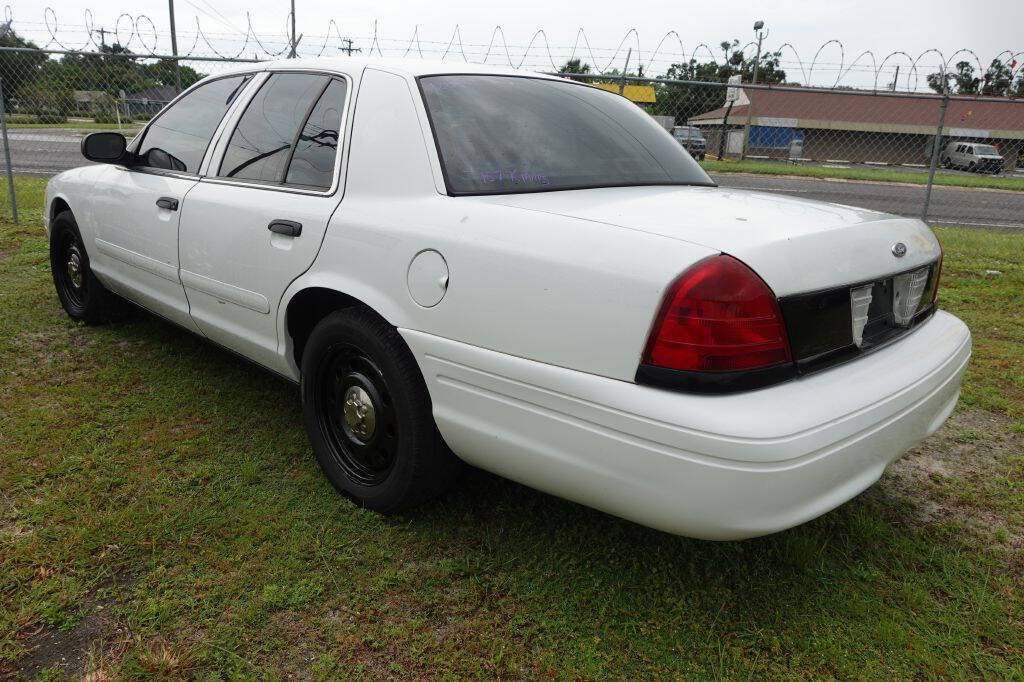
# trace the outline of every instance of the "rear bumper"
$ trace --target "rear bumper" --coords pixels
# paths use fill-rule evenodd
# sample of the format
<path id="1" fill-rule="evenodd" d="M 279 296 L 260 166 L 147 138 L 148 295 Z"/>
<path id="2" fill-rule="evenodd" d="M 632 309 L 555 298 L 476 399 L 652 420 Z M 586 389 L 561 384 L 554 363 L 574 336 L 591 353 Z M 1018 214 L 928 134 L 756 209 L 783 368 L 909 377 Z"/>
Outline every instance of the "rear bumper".
<path id="1" fill-rule="evenodd" d="M 767 534 L 797 525 L 835 508 L 877 481 L 887 465 L 940 426 L 955 406 L 971 348 L 970 332 L 959 319 L 940 311 L 914 332 L 876 353 L 830 370 L 757 391 L 721 396 L 699 396 L 646 387 L 555 367 L 408 330 L 400 330 L 416 356 L 430 391 L 437 425 L 451 448 L 467 462 L 523 483 L 667 532 L 709 539 L 735 539 Z"/>

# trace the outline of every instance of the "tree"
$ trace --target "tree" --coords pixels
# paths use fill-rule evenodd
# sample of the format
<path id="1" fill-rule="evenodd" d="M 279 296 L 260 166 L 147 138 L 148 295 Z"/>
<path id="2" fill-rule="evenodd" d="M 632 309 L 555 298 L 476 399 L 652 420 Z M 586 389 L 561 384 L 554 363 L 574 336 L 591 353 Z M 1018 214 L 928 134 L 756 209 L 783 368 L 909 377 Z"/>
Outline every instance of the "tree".
<path id="1" fill-rule="evenodd" d="M 945 73 L 943 78 L 943 73 L 932 73 L 927 76 L 927 82 L 930 88 L 941 95 L 947 89 L 955 94 L 966 95 L 977 94 L 981 80 L 974 75 L 974 68 L 968 61 L 961 61 L 956 64 L 956 70 L 951 73 Z"/>
<path id="2" fill-rule="evenodd" d="M 721 62 L 712 61 L 702 62 L 692 59 L 687 62 L 672 64 L 663 75 L 665 79 L 719 83 L 726 82 L 731 76 L 739 74 L 743 82 L 751 82 L 754 74 L 754 58 L 745 56 L 743 51 L 737 49 L 740 41 L 735 40 L 718 43 L 724 57 Z M 725 87 L 688 83 L 684 84 L 658 84 L 657 89 L 657 102 L 651 113 L 675 116 L 677 124 L 684 123 L 687 118 L 724 106 L 726 92 Z M 759 84 L 779 84 L 785 82 L 786 74 L 780 67 L 781 51 L 762 54 L 757 68 Z"/>
<path id="3" fill-rule="evenodd" d="M 592 71 L 590 65 L 582 62 L 582 60 L 578 58 L 568 60 L 559 70 L 558 73 L 573 74 L 588 74 Z"/>
<path id="4" fill-rule="evenodd" d="M 0 79 L 2 79 L 4 91 L 10 93 L 20 90 L 24 84 L 34 81 L 37 76 L 40 66 L 48 60 L 43 52 L 5 52 L 0 55 Z M 10 26 L 10 22 L 0 24 L 0 47 L 34 48 L 39 49 L 37 45 L 20 37 Z"/>
<path id="5" fill-rule="evenodd" d="M 147 71 L 149 76 L 155 79 L 161 85 L 169 86 L 176 85 L 175 66 L 173 59 L 160 59 L 154 64 L 144 67 Z M 202 79 L 205 75 L 188 66 L 180 66 L 181 87 L 185 89 Z"/>
<path id="6" fill-rule="evenodd" d="M 1012 73 L 1010 67 L 998 59 L 993 59 L 983 78 L 983 84 L 981 88 L 981 94 L 988 96 L 1003 97 L 1009 94 L 1012 78 Z"/>

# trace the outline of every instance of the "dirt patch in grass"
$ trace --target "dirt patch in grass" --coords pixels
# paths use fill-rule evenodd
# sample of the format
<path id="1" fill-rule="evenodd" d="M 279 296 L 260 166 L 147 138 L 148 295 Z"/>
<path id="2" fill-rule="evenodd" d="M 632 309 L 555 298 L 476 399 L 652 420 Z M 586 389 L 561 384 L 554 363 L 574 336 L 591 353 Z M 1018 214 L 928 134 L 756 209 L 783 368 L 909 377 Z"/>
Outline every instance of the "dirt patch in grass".
<path id="1" fill-rule="evenodd" d="M 113 600 L 98 601 L 89 599 L 84 607 L 85 615 L 76 626 L 68 631 L 42 624 L 28 634 L 23 644 L 28 653 L 19 660 L 17 669 L 11 672 L 14 679 L 32 680 L 37 678 L 43 671 L 58 672 L 65 678 L 80 678 L 84 673 L 95 643 L 102 639 L 108 630 Z"/>
<path id="2" fill-rule="evenodd" d="M 985 483 L 1006 480 L 1011 469 L 1024 453 L 1024 436 L 1013 431 L 1010 419 L 984 410 L 969 409 L 956 412 L 936 434 L 910 451 L 890 467 L 880 486 L 882 491 L 907 502 L 916 522 L 924 524 L 952 524 L 1019 555 L 1024 549 L 1024 527 L 1021 511 L 1002 487 Z"/>

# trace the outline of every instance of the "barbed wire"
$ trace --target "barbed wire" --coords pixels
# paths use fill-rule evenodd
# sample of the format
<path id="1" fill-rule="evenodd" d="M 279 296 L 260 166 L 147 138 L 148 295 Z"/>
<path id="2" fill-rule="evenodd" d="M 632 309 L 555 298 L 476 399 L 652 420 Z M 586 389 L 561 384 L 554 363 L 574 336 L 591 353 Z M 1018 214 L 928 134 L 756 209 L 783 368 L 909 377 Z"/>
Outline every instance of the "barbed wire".
<path id="1" fill-rule="evenodd" d="M 323 36 L 308 36 L 307 44 L 319 44 L 312 56 L 322 56 L 332 45 L 332 29 L 335 50 L 363 50 L 356 42 L 369 43 L 365 54 L 385 56 L 385 49 L 397 56 L 439 55 L 442 60 L 452 58 L 491 64 L 493 59 L 514 69 L 531 68 L 557 70 L 568 60 L 583 59 L 597 75 L 626 68 L 626 55 L 631 53 L 630 61 L 650 73 L 653 68 L 698 60 L 703 49 L 710 63 L 723 67 L 727 54 L 719 55 L 705 43 L 699 43 L 688 53 L 679 32 L 669 29 L 656 42 L 653 50 L 643 52 L 639 30 L 630 27 L 614 48 L 594 47 L 584 27 L 578 27 L 572 45 L 552 45 L 544 28 L 537 29 L 525 45 L 508 43 L 503 25 L 496 24 L 487 43 L 465 43 L 458 23 L 447 40 L 426 40 L 416 24 L 409 39 L 383 37 L 375 20 L 371 35 L 356 39 L 344 37 L 337 21 L 331 19 Z M 854 73 L 872 76 L 871 87 L 877 91 L 880 77 L 894 71 L 893 81 L 886 86 L 896 90 L 900 68 L 906 65 L 905 90 L 916 91 L 920 85 L 920 72 L 926 68 L 923 62 L 930 54 L 938 59 L 926 69 L 950 74 L 955 59 L 961 55 L 983 77 L 986 71 L 982 60 L 973 49 L 959 48 L 947 58 L 939 48 L 928 48 L 915 57 L 903 50 L 893 50 L 879 62 L 872 50 L 864 50 L 847 64 L 845 43 L 837 39 L 828 39 L 817 48 L 808 66 L 797 48 L 790 42 L 781 43 L 774 51 L 767 47 L 763 53 L 773 55 L 780 67 L 799 69 L 804 85 L 815 85 L 814 72 L 836 74 L 821 86 L 837 88 Z M 112 36 L 116 45 L 140 58 L 160 54 L 161 40 L 166 38 L 149 15 L 122 13 L 116 18 L 113 30 L 96 27 L 92 10 L 84 9 L 82 25 L 61 24 L 53 7 L 44 7 L 42 22 L 15 22 L 10 4 L 4 7 L 5 22 L 9 27 L 26 35 L 45 31 L 43 49 L 59 48 L 70 52 L 107 49 L 107 35 Z M 208 2 L 203 2 L 219 16 L 215 16 L 190 0 L 186 0 L 192 7 L 221 26 L 234 31 L 225 33 L 205 31 L 197 13 L 194 32 L 179 32 L 179 36 L 193 39 L 190 48 L 178 54 L 183 58 L 214 55 L 223 59 L 238 59 L 252 47 L 254 58 L 284 56 L 291 48 L 287 14 L 283 35 L 258 34 L 248 11 L 243 32 Z M 1012 82 L 1024 67 L 1024 51 L 1005 50 L 995 55 L 1009 71 Z M 820 61 L 823 51 L 838 50 L 839 61 Z M 752 42 L 739 49 L 745 55 Z M 788 51 L 793 57 L 788 61 L 781 56 Z M 223 47 L 240 44 L 237 50 Z M 862 60 L 870 59 L 870 69 Z"/>

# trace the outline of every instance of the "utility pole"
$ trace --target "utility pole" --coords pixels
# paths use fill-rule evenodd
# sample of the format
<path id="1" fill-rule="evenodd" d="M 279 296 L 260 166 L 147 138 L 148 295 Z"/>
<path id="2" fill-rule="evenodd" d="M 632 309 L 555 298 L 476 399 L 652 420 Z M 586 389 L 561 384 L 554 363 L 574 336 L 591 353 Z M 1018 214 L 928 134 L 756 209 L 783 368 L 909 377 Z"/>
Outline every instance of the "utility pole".
<path id="1" fill-rule="evenodd" d="M 174 7 L 174 0 L 168 0 L 171 38 L 172 54 L 175 57 L 174 62 L 175 88 L 175 93 L 179 94 L 181 91 L 180 60 L 176 58 L 178 54 L 177 46 Z"/>
<path id="2" fill-rule="evenodd" d="M 922 222 L 927 220 L 935 173 L 939 161 L 946 115 L 949 102 L 949 85 L 946 75 L 944 64 L 939 68 L 943 88 L 939 119 L 931 150 L 928 180 L 921 217 Z"/>
<path id="3" fill-rule="evenodd" d="M 622 73 L 621 72 L 619 83 L 618 94 L 621 96 L 624 92 L 626 72 L 628 71 L 628 65 L 630 60 L 632 48 L 629 48 L 626 58 Z"/>
<path id="4" fill-rule="evenodd" d="M 339 51 L 344 51 L 349 57 L 355 52 L 361 52 L 361 48 L 352 47 L 353 41 L 351 38 L 343 38 L 342 41 L 347 45 L 344 47 L 338 47 Z"/>
<path id="5" fill-rule="evenodd" d="M 759 60 L 764 34 L 761 30 L 765 24 L 762 20 L 757 20 L 754 25 L 754 30 L 758 32 L 757 52 L 755 57 L 752 81 L 752 86 L 757 84 L 759 68 Z M 741 152 L 741 160 L 745 159 L 746 155 L 753 108 L 753 101 L 748 96 L 747 115 Z"/>
<path id="6" fill-rule="evenodd" d="M 291 45 L 290 58 L 296 58 L 296 49 L 297 45 L 296 36 L 296 23 L 295 0 L 291 0 Z"/>
<path id="7" fill-rule="evenodd" d="M 101 37 L 101 47 L 104 48 L 106 47 L 105 42 L 105 35 L 108 31 L 101 27 L 100 29 L 93 29 L 92 32 L 95 33 L 99 33 Z"/>

